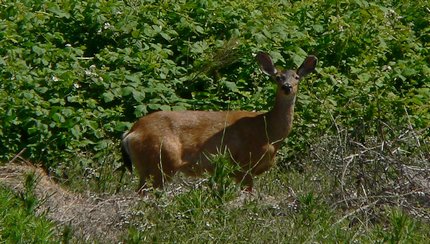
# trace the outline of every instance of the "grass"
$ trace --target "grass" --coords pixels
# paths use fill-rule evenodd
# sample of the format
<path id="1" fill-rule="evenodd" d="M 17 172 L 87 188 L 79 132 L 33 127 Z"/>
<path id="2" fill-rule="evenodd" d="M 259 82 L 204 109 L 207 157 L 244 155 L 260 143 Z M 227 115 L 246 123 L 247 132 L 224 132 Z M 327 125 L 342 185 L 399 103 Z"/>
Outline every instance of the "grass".
<path id="1" fill-rule="evenodd" d="M 191 243 L 214 242 L 245 243 L 245 242 L 262 243 L 270 242 L 275 243 L 346 242 L 411 242 L 422 243 L 430 238 L 430 225 L 412 217 L 399 208 L 387 205 L 377 213 L 377 219 L 372 220 L 373 216 L 362 217 L 362 211 L 353 212 L 349 218 L 344 217 L 349 213 L 334 206 L 329 202 L 324 194 L 309 189 L 293 193 L 288 188 L 282 189 L 277 185 L 272 185 L 273 190 L 277 189 L 277 195 L 267 195 L 261 192 L 255 193 L 255 196 L 246 196 L 242 199 L 224 203 L 219 202 L 210 193 L 211 189 L 201 188 L 196 188 L 175 196 L 162 195 L 157 198 L 144 200 L 136 211 L 142 213 L 134 218 L 125 239 L 128 243 L 151 242 L 168 242 Z M 259 180 L 259 184 L 277 184 L 270 179 L 280 176 L 298 182 L 302 181 L 300 175 L 295 173 L 283 173 L 275 170 Z M 378 209 L 372 206 L 373 211 Z"/>
<path id="2" fill-rule="evenodd" d="M 58 238 L 55 234 L 55 224 L 47 219 L 46 219 L 44 215 L 36 215 L 36 209 L 38 204 L 38 200 L 33 192 L 36 182 L 34 174 L 30 174 L 25 179 L 24 189 L 19 195 L 0 185 L 0 242 L 11 243 L 42 243 L 53 242 Z"/>

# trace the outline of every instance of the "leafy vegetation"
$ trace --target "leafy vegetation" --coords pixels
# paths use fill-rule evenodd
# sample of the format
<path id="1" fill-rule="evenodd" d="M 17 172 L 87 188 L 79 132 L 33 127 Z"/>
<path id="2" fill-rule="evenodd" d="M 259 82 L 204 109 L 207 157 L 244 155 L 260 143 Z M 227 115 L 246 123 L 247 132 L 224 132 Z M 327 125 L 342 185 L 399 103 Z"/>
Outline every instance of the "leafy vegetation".
<path id="1" fill-rule="evenodd" d="M 134 186 L 133 178 L 118 184 L 119 176 L 111 173 L 120 163 L 118 145 L 120 136 L 140 116 L 159 110 L 269 110 L 273 101 L 274 86 L 258 70 L 253 54 L 261 50 L 269 52 L 279 66 L 290 68 L 297 67 L 308 53 L 319 57 L 317 73 L 302 82 L 298 97 L 293 131 L 278 156 L 279 168 L 261 178 L 258 188 L 266 194 L 294 199 L 300 207 L 296 210 L 283 206 L 279 210 L 257 198 L 235 208 L 227 207 L 238 192 L 223 175 L 230 169 L 221 167 L 219 172 L 203 185 L 173 198 L 162 195 L 142 205 L 148 213 L 142 220 L 147 226 L 132 225 L 126 239 L 130 241 L 172 241 L 176 237 L 195 237 L 194 242 L 202 240 L 259 240 L 334 241 L 338 240 L 385 241 L 422 241 L 429 226 L 413 217 L 400 202 L 408 202 L 428 213 L 427 195 L 410 178 L 410 173 L 418 167 L 427 169 L 430 158 L 430 18 L 428 1 L 379 1 L 351 0 L 329 1 L 311 0 L 299 1 L 185 0 L 165 1 L 141 0 L 112 1 L 42 0 L 5 0 L 0 9 L 0 160 L 6 162 L 26 147 L 23 157 L 43 165 L 54 178 L 77 191 L 113 192 L 123 185 L 128 189 Z M 6 191 L 0 190 L 4 202 L 15 206 L 19 201 Z M 343 220 L 367 225 L 353 225 L 341 220 L 351 208 L 358 210 Z M 27 204 L 14 209 L 34 207 L 29 194 Z M 223 162 L 224 158 L 216 156 L 214 161 Z M 320 184 L 312 183 L 318 175 Z M 49 232 L 39 236 L 49 239 Z M 168 230 L 172 235 L 161 235 Z"/>

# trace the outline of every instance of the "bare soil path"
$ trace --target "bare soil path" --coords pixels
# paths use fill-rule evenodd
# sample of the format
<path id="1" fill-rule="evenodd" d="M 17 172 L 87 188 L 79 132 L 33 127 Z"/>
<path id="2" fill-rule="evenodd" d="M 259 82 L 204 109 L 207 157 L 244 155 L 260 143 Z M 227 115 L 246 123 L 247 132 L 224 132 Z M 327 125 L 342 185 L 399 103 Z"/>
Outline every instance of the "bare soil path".
<path id="1" fill-rule="evenodd" d="M 118 242 L 125 229 L 124 226 L 128 219 L 132 208 L 138 204 L 140 198 L 137 194 L 123 193 L 116 195 L 101 196 L 92 193 L 82 194 L 78 194 L 67 191 L 50 179 L 43 170 L 32 165 L 22 164 L 8 164 L 4 166 L 0 166 L 0 184 L 18 192 L 24 190 L 23 183 L 26 175 L 30 173 L 34 172 L 38 180 L 35 191 L 37 197 L 41 203 L 38 209 L 38 213 L 45 213 L 48 218 L 63 226 L 70 225 L 75 234 L 80 240 L 89 241 L 94 239 L 103 240 L 107 242 Z"/>

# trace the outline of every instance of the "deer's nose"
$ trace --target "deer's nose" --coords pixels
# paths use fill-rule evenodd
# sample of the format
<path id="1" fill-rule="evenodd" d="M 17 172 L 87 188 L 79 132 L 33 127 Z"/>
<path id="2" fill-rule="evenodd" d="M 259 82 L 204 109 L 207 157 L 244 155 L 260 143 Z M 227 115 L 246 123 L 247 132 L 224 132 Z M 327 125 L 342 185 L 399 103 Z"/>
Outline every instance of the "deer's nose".
<path id="1" fill-rule="evenodd" d="M 283 84 L 281 87 L 282 90 L 287 94 L 291 93 L 292 89 L 292 88 L 291 84 Z"/>

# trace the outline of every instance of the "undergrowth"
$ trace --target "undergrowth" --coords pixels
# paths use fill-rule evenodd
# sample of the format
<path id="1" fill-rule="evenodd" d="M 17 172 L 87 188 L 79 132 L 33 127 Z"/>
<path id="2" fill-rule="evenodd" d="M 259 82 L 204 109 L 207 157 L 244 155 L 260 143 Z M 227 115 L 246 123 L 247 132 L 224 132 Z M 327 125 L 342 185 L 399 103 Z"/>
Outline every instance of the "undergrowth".
<path id="1" fill-rule="evenodd" d="M 37 180 L 34 174 L 30 174 L 25 178 L 24 185 L 24 189 L 21 193 L 16 193 L 0 185 L 0 242 L 11 243 L 43 243 L 52 242 L 59 239 L 55 234 L 55 224 L 42 215 L 35 214 L 40 200 L 35 196 L 34 190 Z"/>

